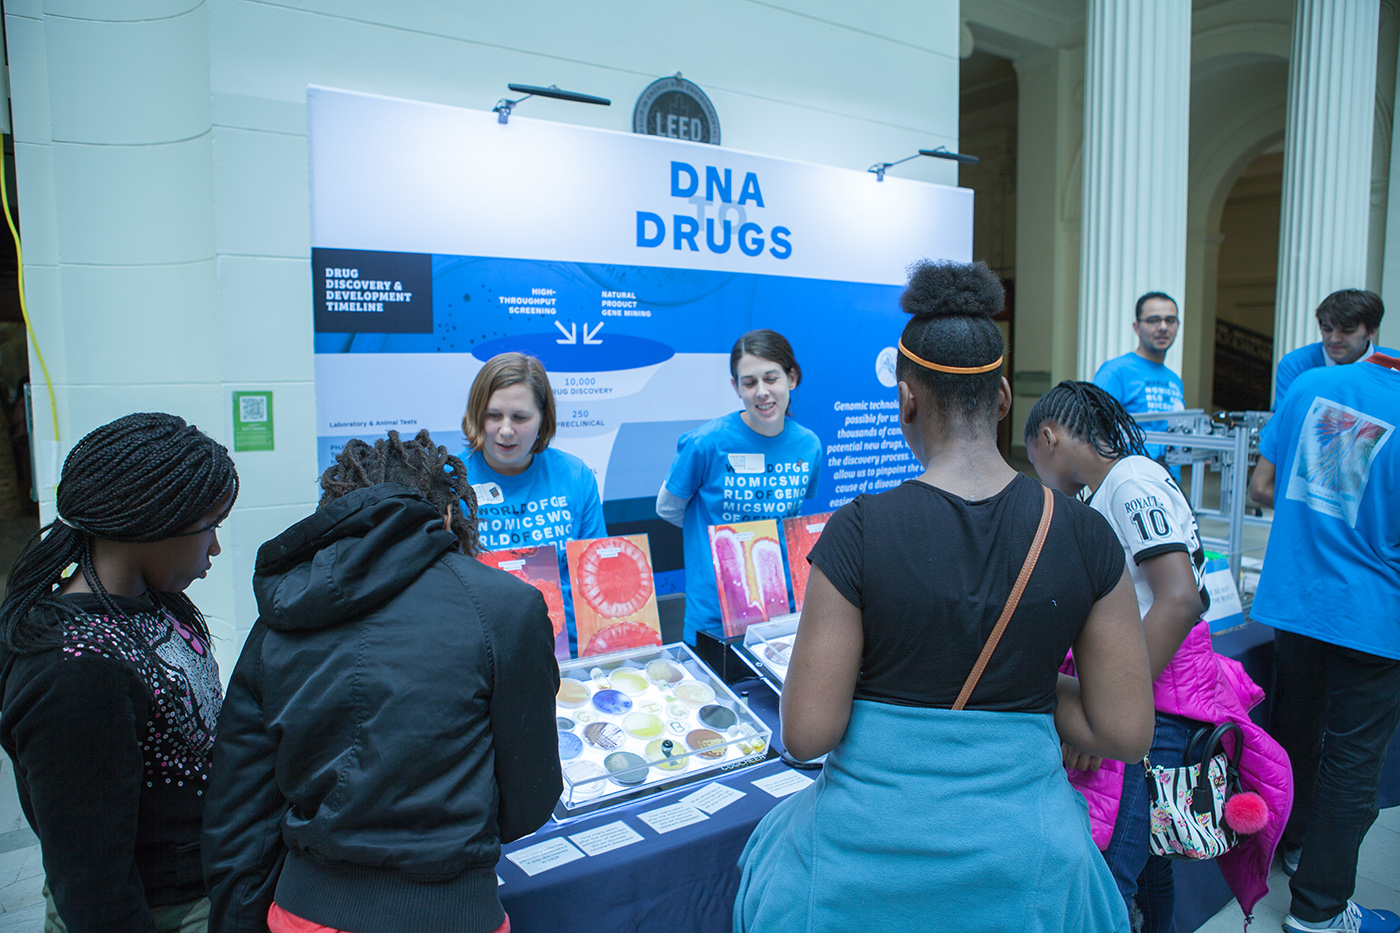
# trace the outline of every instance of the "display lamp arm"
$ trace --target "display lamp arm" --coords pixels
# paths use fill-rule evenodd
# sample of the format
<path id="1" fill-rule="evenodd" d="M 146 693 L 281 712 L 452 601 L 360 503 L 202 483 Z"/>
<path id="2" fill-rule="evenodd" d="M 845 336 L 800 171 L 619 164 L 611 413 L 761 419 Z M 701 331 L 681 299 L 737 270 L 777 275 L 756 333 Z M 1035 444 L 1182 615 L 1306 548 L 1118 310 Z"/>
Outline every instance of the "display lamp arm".
<path id="1" fill-rule="evenodd" d="M 528 98 L 535 96 L 568 101 L 606 106 L 611 106 L 611 99 L 559 89 L 556 85 L 542 87 L 510 83 L 507 89 L 525 95 L 515 100 L 503 98 L 493 107 L 493 112 L 497 113 L 499 123 L 506 124 L 514 107 Z"/>
<path id="2" fill-rule="evenodd" d="M 945 159 L 967 164 L 979 164 L 978 157 L 949 151 L 943 145 L 933 149 L 921 149 L 914 155 L 892 162 L 879 162 L 872 165 L 867 171 L 877 175 L 877 181 L 883 181 L 886 169 L 923 156 Z"/>

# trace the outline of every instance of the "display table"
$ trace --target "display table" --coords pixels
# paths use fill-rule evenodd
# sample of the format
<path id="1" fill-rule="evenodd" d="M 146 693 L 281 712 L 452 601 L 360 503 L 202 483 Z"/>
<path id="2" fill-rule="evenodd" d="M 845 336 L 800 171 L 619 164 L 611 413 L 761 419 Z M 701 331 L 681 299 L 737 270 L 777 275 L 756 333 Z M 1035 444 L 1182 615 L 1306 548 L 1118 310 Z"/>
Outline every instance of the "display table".
<path id="1" fill-rule="evenodd" d="M 781 800 L 752 785 L 756 781 L 793 771 L 774 760 L 565 824 L 551 823 L 540 831 L 505 847 L 498 869 L 501 899 L 511 918 L 513 933 L 623 933 L 661 931 L 668 933 L 726 933 L 731 929 L 732 907 L 739 878 L 737 858 L 757 822 Z M 642 837 L 639 841 L 590 857 L 574 849 L 574 860 L 529 876 L 506 856 L 531 847 L 620 822 Z M 1214 862 L 1175 862 L 1177 927 L 1184 932 L 1196 929 L 1233 898 Z M 713 783 L 723 784 L 745 795 L 702 821 L 660 834 L 640 817 L 673 803 Z M 1272 683 L 1272 630 L 1253 621 L 1242 628 L 1215 638 L 1217 650 L 1240 661 L 1253 679 L 1268 690 Z M 750 708 L 773 727 L 773 745 L 781 749 L 776 694 L 757 679 L 735 684 L 736 693 L 747 691 Z M 1391 744 L 1381 788 L 1381 807 L 1400 805 L 1400 739 Z M 1253 711 L 1257 722 L 1267 722 L 1268 699 Z"/>
<path id="2" fill-rule="evenodd" d="M 794 771 L 776 760 L 715 776 L 714 781 L 695 784 L 563 824 L 552 822 L 531 836 L 506 846 L 498 868 L 501 900 L 511 920 L 512 933 L 540 933 L 662 931 L 669 933 L 718 933 L 729 930 L 739 877 L 737 858 L 757 822 L 781 800 L 752 785 L 756 781 Z M 530 876 L 507 857 L 524 849 L 598 829 L 621 821 L 642 839 L 599 855 L 580 857 Z M 745 794 L 704 820 L 660 834 L 640 817 L 714 784 L 721 784 Z M 751 709 L 774 727 L 774 743 L 777 748 L 777 696 L 759 680 L 736 683 L 735 692 L 747 691 Z M 813 777 L 817 772 L 795 772 Z"/>

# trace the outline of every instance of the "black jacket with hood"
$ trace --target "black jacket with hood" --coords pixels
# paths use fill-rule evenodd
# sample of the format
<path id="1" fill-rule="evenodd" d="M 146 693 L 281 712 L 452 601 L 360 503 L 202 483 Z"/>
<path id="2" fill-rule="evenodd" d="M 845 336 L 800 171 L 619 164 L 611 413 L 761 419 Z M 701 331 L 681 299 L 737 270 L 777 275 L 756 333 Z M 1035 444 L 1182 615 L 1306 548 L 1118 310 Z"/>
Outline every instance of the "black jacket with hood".
<path id="1" fill-rule="evenodd" d="M 397 933 L 407 929 L 456 933 L 489 933 L 504 921 L 494 871 L 502 843 L 533 832 L 547 819 L 562 790 L 554 705 L 559 678 L 545 602 L 534 587 L 461 553 L 433 505 L 408 487 L 382 483 L 339 498 L 261 546 L 253 580 L 260 615 L 232 675 L 219 723 L 204 824 L 203 853 L 213 931 L 264 931 L 271 901 L 297 916 L 355 933 Z"/>

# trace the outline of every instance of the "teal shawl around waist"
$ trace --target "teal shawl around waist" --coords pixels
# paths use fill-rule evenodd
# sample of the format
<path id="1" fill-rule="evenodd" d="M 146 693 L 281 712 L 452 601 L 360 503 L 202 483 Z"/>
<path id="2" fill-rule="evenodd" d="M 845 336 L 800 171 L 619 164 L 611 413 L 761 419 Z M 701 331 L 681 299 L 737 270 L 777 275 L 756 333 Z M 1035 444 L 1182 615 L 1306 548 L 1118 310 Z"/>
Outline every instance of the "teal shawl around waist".
<path id="1" fill-rule="evenodd" d="M 1127 931 L 1125 906 L 1091 837 L 1084 799 L 1067 784 L 1051 715 L 905 707 L 855 700 L 848 729 L 815 783 L 772 809 L 755 830 L 740 858 L 742 874 L 734 915 L 734 933 L 812 933 L 851 930 L 1062 931 Z"/>

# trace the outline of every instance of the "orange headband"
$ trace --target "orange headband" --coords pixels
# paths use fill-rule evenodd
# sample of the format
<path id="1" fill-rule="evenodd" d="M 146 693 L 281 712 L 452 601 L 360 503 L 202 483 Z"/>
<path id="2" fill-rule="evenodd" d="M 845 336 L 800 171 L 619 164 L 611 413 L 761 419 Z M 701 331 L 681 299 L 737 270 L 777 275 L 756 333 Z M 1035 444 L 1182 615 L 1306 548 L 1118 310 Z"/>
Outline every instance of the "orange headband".
<path id="1" fill-rule="evenodd" d="M 1001 367 L 1004 357 L 999 357 L 994 361 L 983 366 L 971 367 L 958 367 L 939 364 L 924 360 L 913 353 L 904 345 L 901 338 L 898 343 L 898 350 L 912 361 L 926 368 L 939 372 L 954 374 L 979 374 L 991 372 Z"/>

